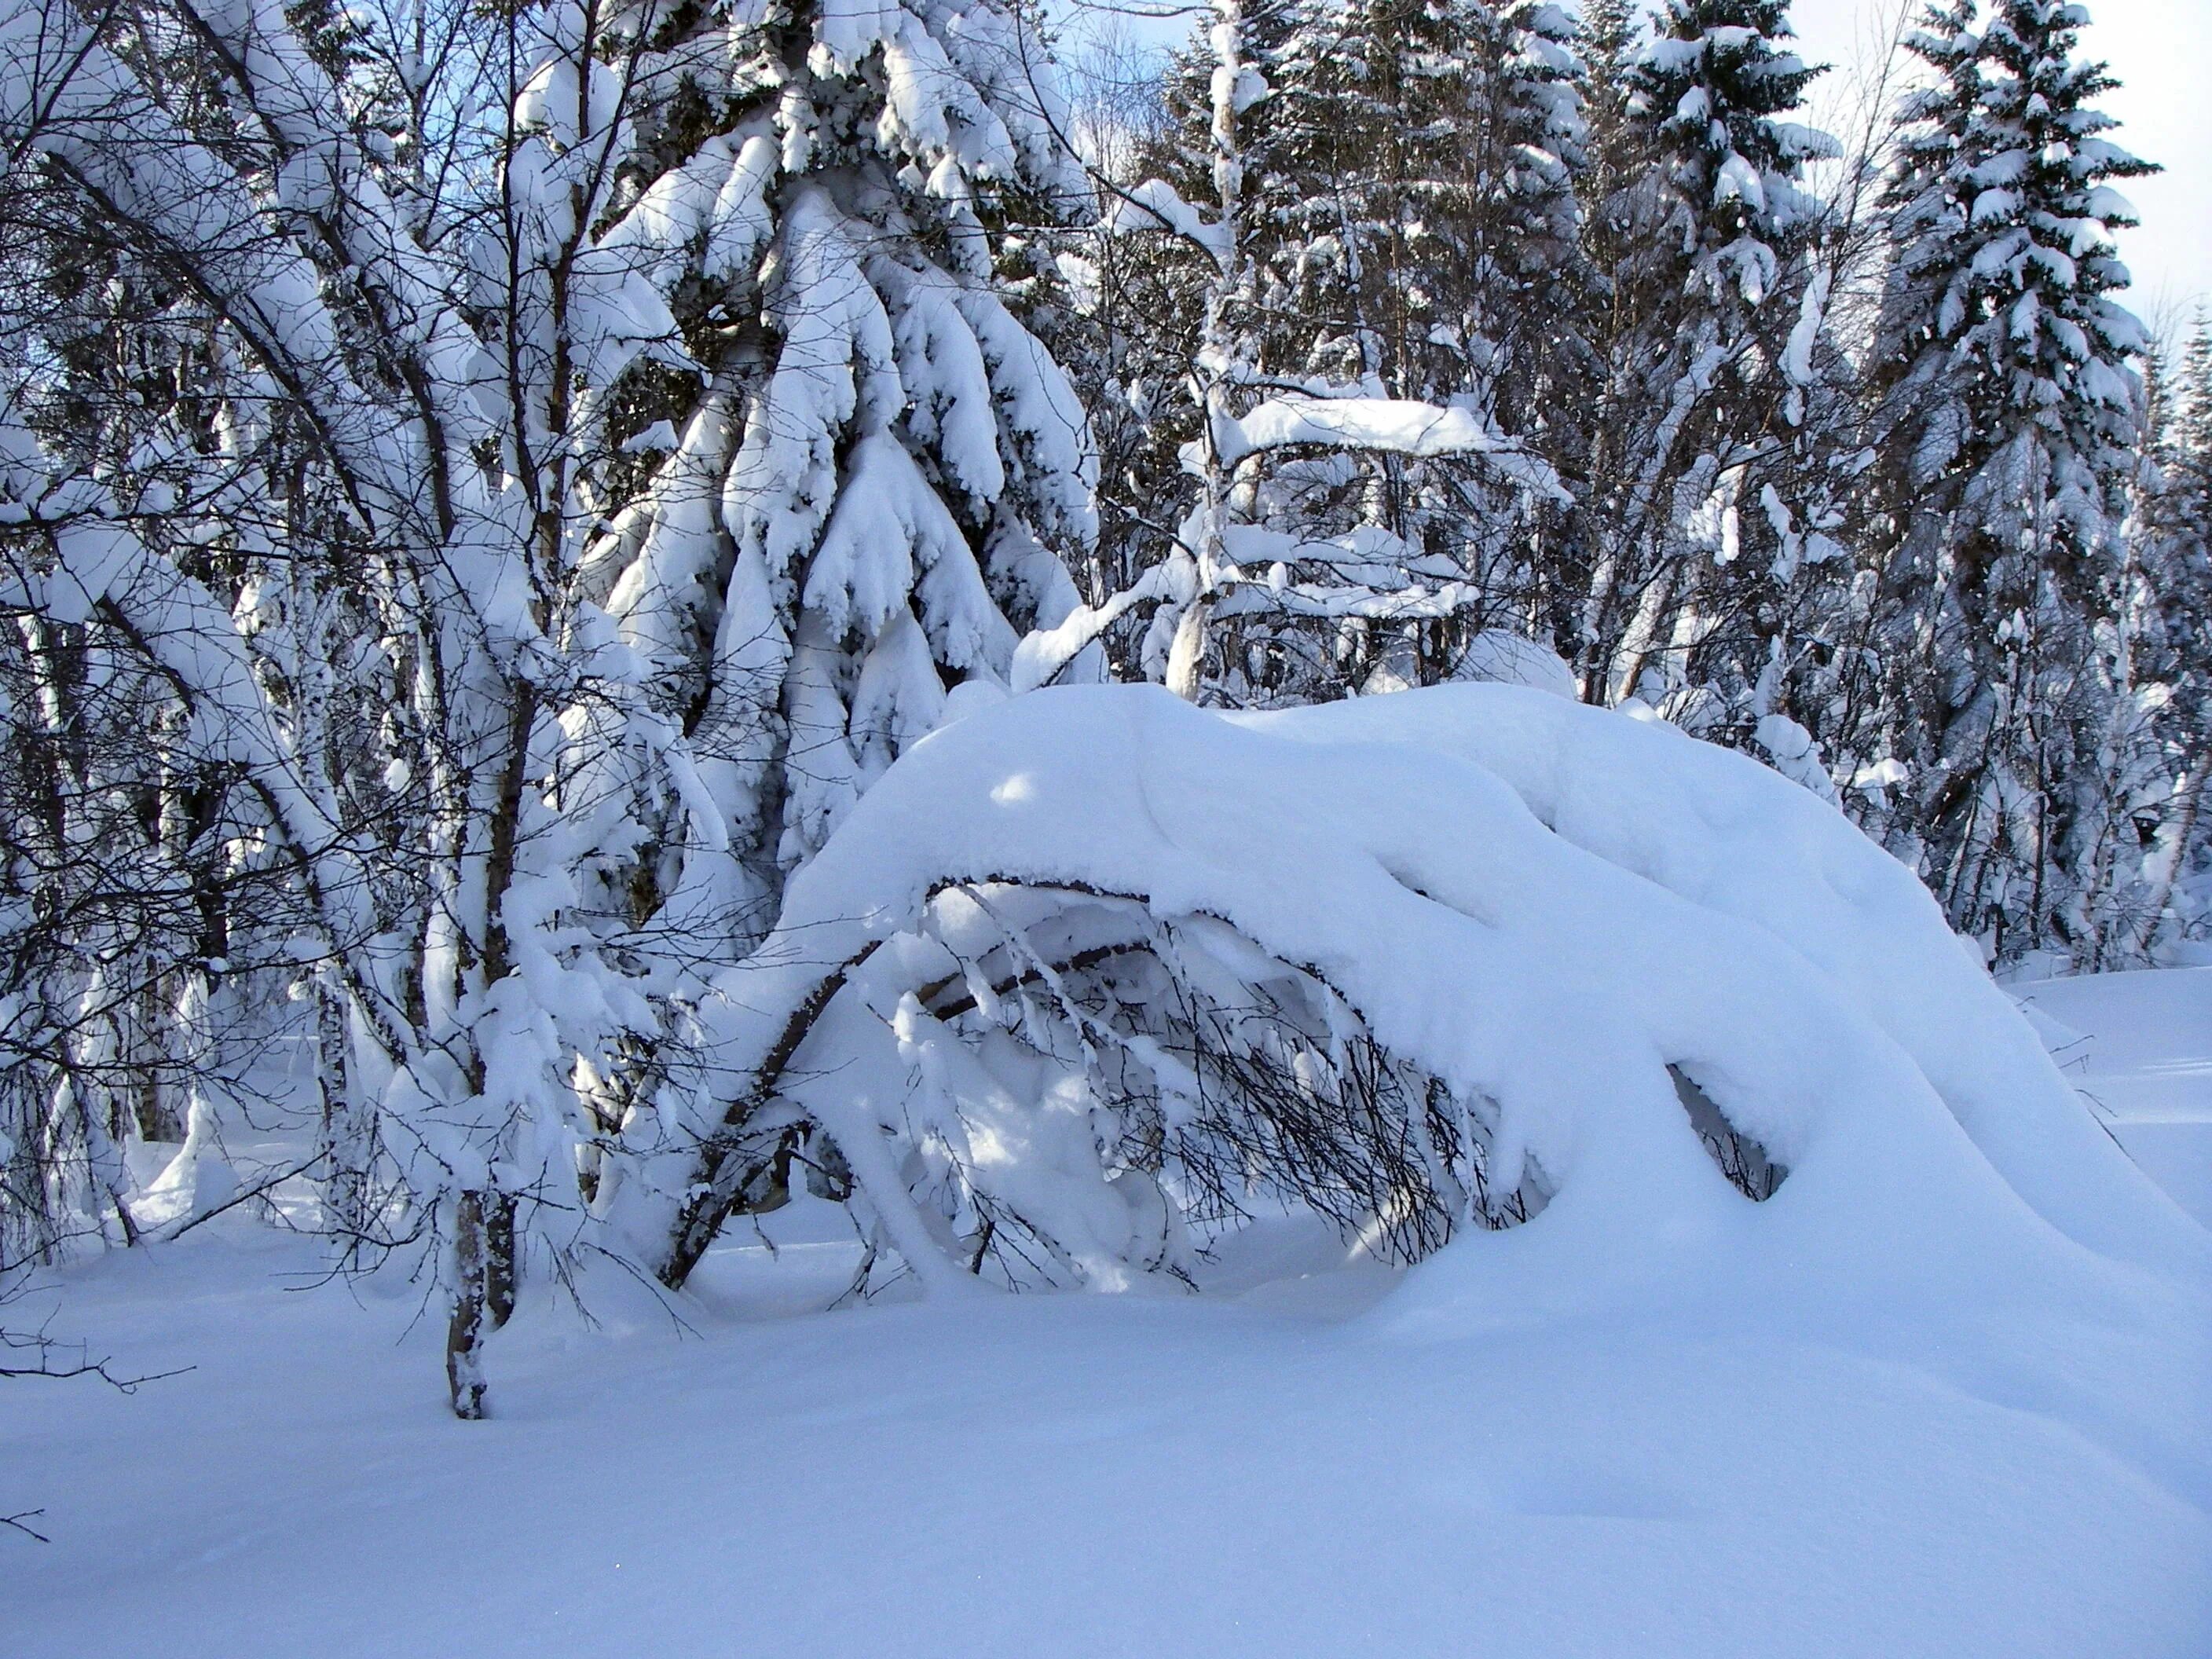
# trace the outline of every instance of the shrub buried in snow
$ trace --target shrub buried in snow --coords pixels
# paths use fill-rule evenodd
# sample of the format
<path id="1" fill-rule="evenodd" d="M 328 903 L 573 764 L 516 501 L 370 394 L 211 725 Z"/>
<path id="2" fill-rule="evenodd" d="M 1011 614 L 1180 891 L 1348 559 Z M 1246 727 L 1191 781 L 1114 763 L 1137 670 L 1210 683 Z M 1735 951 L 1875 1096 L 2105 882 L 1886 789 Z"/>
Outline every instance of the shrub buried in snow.
<path id="1" fill-rule="evenodd" d="M 632 1176 L 604 1212 L 670 1240 L 663 1276 L 680 1283 L 727 1205 L 758 1200 L 803 1158 L 872 1218 L 874 1238 L 933 1288 L 963 1286 L 988 1265 L 1001 1280 L 1118 1285 L 1176 1267 L 1183 1229 L 1268 1192 L 1310 1202 L 1384 1249 L 1419 1255 L 1462 1225 L 1549 1202 L 1546 1236 L 1567 1237 L 1594 1216 L 1660 1242 L 1721 1224 L 1738 1199 L 1705 1154 L 1684 1097 L 1717 1109 L 1741 1169 L 1749 1146 L 1789 1170 L 1777 1230 L 1836 1223 L 1869 1261 L 1935 1226 L 1978 1228 L 1990 1249 L 2050 1226 L 2095 1250 L 2160 1261 L 2207 1245 L 2099 1131 L 2014 1009 L 1952 936 L 1924 888 L 1821 801 L 1754 763 L 1657 726 L 1520 687 L 1468 684 L 1255 716 L 1208 714 L 1147 688 L 1043 691 L 951 726 L 894 766 L 790 889 L 781 926 L 702 1006 L 701 1118 L 634 1123 Z"/>

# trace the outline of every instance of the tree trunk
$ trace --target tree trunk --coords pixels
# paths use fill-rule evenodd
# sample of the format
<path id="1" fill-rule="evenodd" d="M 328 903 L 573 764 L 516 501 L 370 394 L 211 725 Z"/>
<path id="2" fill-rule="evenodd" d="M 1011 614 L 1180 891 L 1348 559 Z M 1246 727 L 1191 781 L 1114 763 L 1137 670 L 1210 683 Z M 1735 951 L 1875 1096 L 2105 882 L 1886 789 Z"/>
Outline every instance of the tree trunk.
<path id="1" fill-rule="evenodd" d="M 453 1246 L 453 1299 L 447 1345 L 447 1369 L 453 1413 L 465 1421 L 485 1417 L 487 1385 L 483 1369 L 483 1339 L 505 1324 L 514 1311 L 516 1293 L 515 1200 L 512 1194 L 466 1190 L 456 1200 Z"/>

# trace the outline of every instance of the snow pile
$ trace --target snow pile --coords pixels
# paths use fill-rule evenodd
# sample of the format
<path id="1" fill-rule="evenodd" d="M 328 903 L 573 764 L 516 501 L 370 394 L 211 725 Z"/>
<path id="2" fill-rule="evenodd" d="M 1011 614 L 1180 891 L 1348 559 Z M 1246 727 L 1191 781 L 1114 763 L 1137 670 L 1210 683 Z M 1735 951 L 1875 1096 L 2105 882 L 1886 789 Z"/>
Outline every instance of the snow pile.
<path id="1" fill-rule="evenodd" d="M 1451 677 L 1458 680 L 1516 684 L 1545 690 L 1572 702 L 1580 702 L 1579 689 L 1572 668 L 1548 647 L 1506 629 L 1489 629 L 1477 633 L 1468 642 Z"/>
<path id="2" fill-rule="evenodd" d="M 697 1098 L 735 1103 L 719 1121 L 650 1126 L 684 1146 L 821 1131 L 817 1164 L 842 1158 L 878 1248 L 940 1289 L 966 1288 L 989 1255 L 1008 1280 L 1121 1285 L 1175 1269 L 1194 1184 L 1214 1194 L 1192 1135 L 1225 1134 L 1220 1079 L 1189 1028 L 1294 1081 L 1288 1115 L 1353 1104 L 1376 1124 L 1361 1155 L 1385 1165 L 1366 1225 L 1418 1256 L 1445 1234 L 1544 1215 L 1527 1247 L 1476 1239 L 1446 1255 L 1428 1281 L 1511 1271 L 1519 1297 L 1578 1299 L 1597 1284 L 1683 1269 L 1705 1279 L 1778 1254 L 1837 1285 L 1925 1278 L 1931 1260 L 1966 1274 L 2106 1255 L 2194 1276 L 2212 1261 L 2212 1242 L 2142 1177 L 2087 1114 L 2014 1007 L 1954 939 L 1920 884 L 1814 797 L 1744 757 L 1526 687 L 1470 684 L 1262 715 L 1218 716 L 1148 688 L 1076 688 L 1018 698 L 939 731 L 893 767 L 792 888 L 777 933 L 720 981 L 702 1018 L 716 1061 Z M 1787 1173 L 1771 1203 L 1751 1205 L 1714 1168 L 1720 1162 Z M 694 1194 L 758 1170 L 734 1154 L 676 1189 Z M 1284 1183 L 1308 1198 L 1374 1176 L 1334 1166 L 1326 1179 Z M 634 1203 L 676 1184 L 638 1180 Z"/>

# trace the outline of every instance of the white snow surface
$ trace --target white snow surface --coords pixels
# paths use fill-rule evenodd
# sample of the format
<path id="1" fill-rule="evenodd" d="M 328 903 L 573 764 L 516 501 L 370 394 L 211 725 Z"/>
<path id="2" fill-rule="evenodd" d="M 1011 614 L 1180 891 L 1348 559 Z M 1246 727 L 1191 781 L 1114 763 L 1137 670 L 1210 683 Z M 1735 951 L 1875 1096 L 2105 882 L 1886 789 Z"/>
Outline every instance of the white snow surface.
<path id="1" fill-rule="evenodd" d="M 1464 455 L 1486 455 L 1502 476 L 1529 490 L 1558 495 L 1562 490 L 1549 468 L 1518 450 L 1472 410 L 1408 400 L 1365 397 L 1305 397 L 1267 398 L 1242 417 L 1216 422 L 1214 448 L 1221 465 L 1232 465 L 1255 452 L 1284 447 L 1310 446 L 1382 452 L 1419 458 Z M 1197 464 L 1196 453 L 1187 447 L 1182 458 L 1187 469 Z"/>
<path id="2" fill-rule="evenodd" d="M 597 1330 L 535 1303 L 496 1341 L 496 1419 L 462 1425 L 445 1415 L 432 1318 L 398 1280 L 314 1287 L 309 1246 L 218 1221 L 159 1256 L 114 1256 L 68 1276 L 58 1318 L 134 1367 L 196 1366 L 126 1398 L 94 1385 L 15 1383 L 0 1425 L 0 1489 L 55 1541 L 1 1539 L 0 1647 L 23 1659 L 95 1652 L 213 1659 L 288 1656 L 1007 1656 L 1637 1655 L 1642 1659 L 1937 1654 L 2008 1659 L 2196 1659 L 2212 1632 L 2212 1522 L 2166 1461 L 2135 1456 L 2064 1400 L 2072 1379 L 2139 1401 L 2115 1356 L 2146 1341 L 2130 1314 L 2042 1304 L 1961 1322 L 1945 1366 L 1879 1304 L 1772 1311 L 1669 1299 L 1596 1317 L 1478 1322 L 1444 1340 L 1394 1331 L 1391 1276 L 1284 1228 L 1218 1274 L 1223 1286 L 1287 1270 L 1233 1299 L 1045 1296 L 811 1313 L 845 1281 L 854 1249 L 824 1206 L 771 1216 L 781 1258 L 741 1235 L 712 1255 L 681 1310 L 691 1333 L 600 1283 Z"/>
<path id="3" fill-rule="evenodd" d="M 2009 988 L 2034 1017 L 2045 1022 L 2044 1036 L 2061 1068 L 2128 1153 L 2198 1220 L 2212 1227 L 2212 968 L 2190 968 L 2094 975 L 2014 984 Z"/>
<path id="4" fill-rule="evenodd" d="M 1323 968 L 1387 1039 L 1457 1079 L 1497 1088 L 1559 1189 L 1534 1219 L 1501 1233 L 1471 1228 L 1423 1265 L 1397 1274 L 1290 1217 L 1228 1237 L 1196 1273 L 1206 1294 L 971 1296 L 818 1312 L 849 1280 L 859 1248 L 841 1213 L 811 1199 L 728 1234 L 667 1305 L 607 1262 L 585 1274 L 590 1323 L 542 1283 L 491 1348 L 494 1420 L 461 1425 L 443 1413 L 438 1317 L 400 1274 L 319 1284 L 313 1247 L 229 1214 L 166 1248 L 81 1264 L 5 1316 L 45 1312 L 134 1372 L 195 1367 L 124 1397 L 95 1384 L 9 1382 L 0 1425 L 0 1514 L 42 1505 L 48 1547 L 1 1534 L 0 1651 L 13 1655 L 1040 1655 L 2172 1656 L 2212 1651 L 2212 1239 L 2143 1179 L 1911 879 L 1814 798 L 1745 757 L 1525 687 L 1471 684 L 1231 720 L 1135 689 L 1046 690 L 977 710 L 916 745 L 872 789 L 792 890 L 793 924 L 860 936 L 899 927 L 919 883 L 953 872 L 1146 884 L 1152 906 L 1221 915 L 1267 949 Z M 2200 975 L 2170 972 L 2028 988 L 2045 1037 L 2103 1043 L 2109 1078 L 2212 1069 Z M 1674 1060 L 1790 1166 L 1774 1197 L 1753 1205 L 1711 1169 L 1663 1079 Z"/>

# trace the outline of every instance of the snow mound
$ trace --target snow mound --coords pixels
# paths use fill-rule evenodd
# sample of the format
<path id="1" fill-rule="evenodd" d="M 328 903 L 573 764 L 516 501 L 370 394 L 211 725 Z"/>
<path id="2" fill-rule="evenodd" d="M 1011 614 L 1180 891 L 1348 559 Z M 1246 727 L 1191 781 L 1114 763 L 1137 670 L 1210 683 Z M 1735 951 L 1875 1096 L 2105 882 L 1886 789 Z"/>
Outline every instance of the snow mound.
<path id="1" fill-rule="evenodd" d="M 1480 631 L 1468 643 L 1452 674 L 1455 680 L 1522 685 L 1551 692 L 1571 702 L 1579 702 L 1579 689 L 1571 667 L 1553 651 L 1534 641 L 1505 629 L 1492 629 Z"/>
<path id="2" fill-rule="evenodd" d="M 970 1289 L 1000 1227 L 1018 1221 L 1035 1278 L 1120 1287 L 1177 1270 L 1194 1192 L 1168 1147 L 1218 1105 L 1199 1041 L 1164 1042 L 1170 1009 L 1202 993 L 1267 999 L 1267 1033 L 1214 1024 L 1324 1105 L 1350 1097 L 1315 1070 L 1358 1073 L 1355 1044 L 1371 1041 L 1387 1081 L 1354 1103 L 1370 1117 L 1400 1115 L 1381 1142 L 1441 1218 L 1399 1242 L 1408 1256 L 1462 1235 L 1399 1300 L 1407 1320 L 1500 1297 L 1565 1305 L 1682 1267 L 1701 1283 L 1784 1255 L 1826 1285 L 2083 1274 L 2089 1253 L 2195 1277 L 2212 1261 L 2212 1240 L 2141 1176 L 2086 1112 L 2017 1010 L 1957 941 L 1920 884 L 1814 796 L 1744 757 L 1524 686 L 1462 684 L 1273 714 L 1222 716 L 1146 687 L 1063 688 L 1012 700 L 931 735 L 890 770 L 793 886 L 776 934 L 721 979 L 701 1019 L 714 1062 L 691 1099 L 729 1103 L 720 1116 L 654 1123 L 659 1146 L 708 1145 L 703 1170 L 661 1156 L 664 1179 L 635 1181 L 629 1201 L 687 1202 L 709 1237 L 723 1200 L 767 1179 L 738 1149 L 805 1121 L 825 1133 L 883 1250 L 940 1291 Z M 1756 1205 L 1715 1169 L 1714 1127 L 1783 1184 Z M 1078 990 L 1077 972 L 1139 957 L 1174 971 Z M 1469 1236 L 1542 1211 L 1525 1238 Z M 1296 1158 L 1297 1146 L 1262 1135 L 1259 1158 Z"/>

